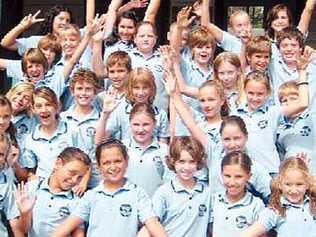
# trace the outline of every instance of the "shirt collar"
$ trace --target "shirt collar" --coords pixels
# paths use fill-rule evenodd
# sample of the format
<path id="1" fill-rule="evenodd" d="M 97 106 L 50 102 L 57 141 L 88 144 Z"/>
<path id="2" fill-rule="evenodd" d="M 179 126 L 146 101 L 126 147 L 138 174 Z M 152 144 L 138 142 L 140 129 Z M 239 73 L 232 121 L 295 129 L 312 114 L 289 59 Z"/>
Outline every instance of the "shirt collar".
<path id="1" fill-rule="evenodd" d="M 191 60 L 191 63 L 190 63 L 192 71 L 197 71 L 201 76 L 207 80 L 210 80 L 212 75 L 213 75 L 213 71 L 212 67 L 209 66 L 209 70 L 206 72 L 202 70 L 194 60 Z"/>
<path id="2" fill-rule="evenodd" d="M 83 118 L 78 118 L 76 114 L 74 112 L 76 106 L 74 103 L 73 106 L 72 104 L 68 110 L 64 112 L 66 118 L 69 119 L 73 119 L 77 121 L 84 122 L 82 121 L 94 120 L 98 120 L 100 116 L 100 115 L 99 111 L 94 107 L 96 106 L 92 106 L 92 111 Z"/>
<path id="3" fill-rule="evenodd" d="M 132 183 L 127 179 L 125 179 L 125 182 L 123 186 L 113 192 L 111 191 L 106 190 L 104 186 L 104 182 L 100 182 L 98 186 L 96 186 L 95 191 L 98 193 L 102 193 L 107 196 L 112 196 L 120 192 L 129 191 L 135 189 L 137 187 L 136 184 Z"/>
<path id="4" fill-rule="evenodd" d="M 135 140 L 133 137 L 130 138 L 129 147 L 133 148 L 137 148 L 143 150 L 144 152 L 150 149 L 159 149 L 160 147 L 160 145 L 157 138 L 154 136 L 152 139 L 151 145 L 150 143 L 146 148 L 142 148 Z"/>
<path id="5" fill-rule="evenodd" d="M 243 113 L 250 114 L 254 113 L 259 112 L 263 114 L 265 114 L 268 110 L 269 106 L 266 104 L 263 105 L 254 111 L 250 112 L 248 106 L 248 104 L 246 103 L 241 103 L 239 106 L 238 104 L 237 111 Z"/>
<path id="6" fill-rule="evenodd" d="M 180 182 L 176 176 L 175 178 L 171 180 L 171 184 L 173 191 L 177 193 L 184 192 L 191 194 L 193 190 L 193 192 L 195 192 L 202 193 L 205 187 L 204 187 L 203 183 L 199 182 L 196 178 L 196 183 L 193 189 L 191 190 L 186 189 Z"/>
<path id="7" fill-rule="evenodd" d="M 63 191 L 56 193 L 52 192 L 50 187 L 49 186 L 49 179 L 45 179 L 40 181 L 38 182 L 40 182 L 39 187 L 39 189 L 47 191 L 52 194 L 56 196 L 64 196 L 69 199 L 73 199 L 75 196 L 75 195 L 71 189 L 69 190 Z"/>
<path id="8" fill-rule="evenodd" d="M 159 58 L 161 56 L 159 51 L 158 50 L 154 50 L 152 54 L 148 57 L 147 58 L 136 48 L 135 48 L 131 50 L 131 53 L 136 56 L 144 58 L 145 60 L 149 60 L 153 58 Z"/>
<path id="9" fill-rule="evenodd" d="M 56 130 L 49 140 L 54 139 L 52 138 L 57 137 L 62 134 L 67 133 L 67 125 L 66 123 L 62 121 L 58 121 L 58 125 Z M 41 136 L 40 129 L 41 125 L 39 123 L 35 128 L 32 134 L 32 139 L 35 140 L 48 140 L 48 139 Z"/>
<path id="10" fill-rule="evenodd" d="M 225 193 L 221 193 L 217 195 L 219 202 L 222 202 L 228 205 L 228 209 L 237 208 L 243 206 L 249 206 L 253 199 L 253 195 L 246 191 L 246 192 L 243 198 L 238 201 L 234 203 L 230 203 L 226 194 L 226 191 Z"/>
<path id="11" fill-rule="evenodd" d="M 4 169 L 0 171 L 0 184 L 4 184 L 7 183 L 7 177 L 4 171 L 6 171 Z"/>
<path id="12" fill-rule="evenodd" d="M 283 207 L 287 208 L 288 207 L 301 208 L 302 206 L 310 201 L 309 197 L 305 195 L 304 198 L 303 203 L 295 204 L 297 203 L 292 203 L 287 199 L 283 196 L 281 196 L 280 201 L 280 202 L 282 206 Z"/>

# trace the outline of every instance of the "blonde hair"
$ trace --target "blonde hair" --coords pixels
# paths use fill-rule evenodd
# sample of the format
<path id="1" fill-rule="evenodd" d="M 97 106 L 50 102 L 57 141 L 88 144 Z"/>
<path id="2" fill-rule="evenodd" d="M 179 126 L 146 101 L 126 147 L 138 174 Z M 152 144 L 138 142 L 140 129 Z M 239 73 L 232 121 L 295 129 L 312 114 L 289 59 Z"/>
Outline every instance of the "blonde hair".
<path id="1" fill-rule="evenodd" d="M 282 101 L 284 97 L 286 97 L 290 95 L 299 95 L 299 86 L 297 81 L 292 80 L 287 82 L 286 82 L 281 85 L 278 90 L 278 98 L 280 102 Z"/>
<path id="2" fill-rule="evenodd" d="M 211 87 L 215 89 L 215 90 L 218 94 L 220 98 L 220 99 L 224 101 L 223 105 L 221 107 L 221 116 L 228 116 L 229 114 L 229 107 L 227 103 L 227 100 L 225 94 L 223 84 L 216 80 L 209 80 L 205 82 L 200 86 L 199 91 L 202 89 L 206 87 Z"/>
<path id="3" fill-rule="evenodd" d="M 281 184 L 284 177 L 286 173 L 290 170 L 297 170 L 301 172 L 304 177 L 306 182 L 309 187 L 306 191 L 306 195 L 310 198 L 310 210 L 312 215 L 316 216 L 316 188 L 315 181 L 310 173 L 308 168 L 306 164 L 302 159 L 294 157 L 290 157 L 283 162 L 282 163 L 279 170 L 279 174 L 275 177 L 273 179 L 271 183 L 271 194 L 270 198 L 269 207 L 277 211 L 280 216 L 285 217 L 286 213 L 286 208 L 281 203 L 280 199 L 282 195 Z"/>
<path id="4" fill-rule="evenodd" d="M 190 33 L 188 37 L 188 45 L 190 49 L 193 49 L 195 47 L 200 47 L 204 46 L 208 44 L 211 44 L 213 51 L 214 52 L 216 45 L 216 44 L 215 40 L 213 36 L 210 32 L 206 27 L 200 27 L 191 32 Z"/>
<path id="5" fill-rule="evenodd" d="M 261 72 L 257 70 L 250 72 L 246 77 L 246 78 L 244 82 L 244 90 L 246 87 L 248 82 L 251 81 L 255 81 L 261 83 L 265 85 L 268 92 L 269 93 L 271 93 L 271 88 L 270 81 L 267 75 L 263 72 Z"/>
<path id="6" fill-rule="evenodd" d="M 78 26 L 74 24 L 68 24 L 62 29 L 61 34 L 62 37 L 67 36 L 75 36 L 79 38 L 80 39 L 81 39 L 81 35 L 80 30 Z"/>
<path id="7" fill-rule="evenodd" d="M 30 93 L 30 106 L 28 106 L 25 110 L 30 117 L 31 113 L 32 115 L 31 106 L 33 102 L 33 95 L 35 88 L 34 84 L 29 82 L 23 82 L 15 85 L 7 92 L 6 96 L 11 102 L 13 95 L 14 97 L 17 93 L 22 92 L 29 91 Z M 23 112 L 22 110 L 21 112 Z"/>
<path id="8" fill-rule="evenodd" d="M 272 54 L 272 44 L 270 40 L 267 36 L 254 36 L 247 42 L 245 52 L 246 50 L 246 55 L 249 57 L 256 53 L 268 53 L 270 57 Z"/>
<path id="9" fill-rule="evenodd" d="M 148 69 L 139 67 L 134 69 L 129 73 L 127 85 L 127 96 L 126 94 L 127 99 L 133 103 L 137 102 L 136 101 L 133 94 L 133 88 L 138 84 L 142 84 L 148 86 L 151 90 L 151 94 L 149 98 L 149 103 L 153 103 L 156 93 L 156 86 L 154 76 L 152 72 Z"/>
<path id="10" fill-rule="evenodd" d="M 33 95 L 33 107 L 34 105 L 34 100 L 37 96 L 38 97 L 42 98 L 46 100 L 54 106 L 57 111 L 58 111 L 59 107 L 59 102 L 57 97 L 53 90 L 47 87 L 43 86 L 43 87 L 36 88 Z"/>
<path id="11" fill-rule="evenodd" d="M 238 10 L 236 11 L 235 11 L 230 15 L 229 20 L 229 26 L 233 27 L 231 26 L 233 26 L 233 22 L 234 18 L 240 15 L 244 15 L 248 17 L 250 23 L 251 25 L 251 20 L 249 14 L 246 12 L 242 10 Z"/>

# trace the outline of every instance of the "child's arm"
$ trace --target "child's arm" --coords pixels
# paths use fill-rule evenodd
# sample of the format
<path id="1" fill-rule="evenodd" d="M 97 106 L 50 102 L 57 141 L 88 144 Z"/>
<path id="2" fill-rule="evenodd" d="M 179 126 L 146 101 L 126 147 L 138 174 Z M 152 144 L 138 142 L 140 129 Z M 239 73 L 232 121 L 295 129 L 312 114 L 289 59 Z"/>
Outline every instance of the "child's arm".
<path id="1" fill-rule="evenodd" d="M 167 235 L 163 227 L 160 223 L 156 217 L 151 217 L 153 218 L 149 218 L 145 223 L 145 225 L 148 231 L 152 237 L 167 237 Z"/>
<path id="2" fill-rule="evenodd" d="M 117 13 L 118 8 L 121 6 L 122 2 L 122 0 L 112 0 L 108 8 L 107 15 L 106 30 L 107 28 L 109 32 L 107 32 L 108 35 L 111 34 L 116 21 Z"/>
<path id="3" fill-rule="evenodd" d="M 202 3 L 202 9 L 201 22 L 201 26 L 207 26 L 209 24 L 210 20 L 210 15 L 209 10 L 210 0 L 203 0 Z"/>
<path id="4" fill-rule="evenodd" d="M 83 177 L 79 184 L 74 187 L 73 190 L 76 195 L 80 197 L 82 197 L 85 192 L 86 192 L 90 178 L 91 174 L 91 167 L 89 167 L 88 171 L 86 173 Z"/>
<path id="5" fill-rule="evenodd" d="M 6 70 L 7 68 L 7 64 L 8 60 L 6 59 L 0 58 L 0 70 Z"/>
<path id="6" fill-rule="evenodd" d="M 95 17 L 95 0 L 87 0 L 86 3 L 86 25 L 91 24 L 91 23 Z"/>
<path id="7" fill-rule="evenodd" d="M 193 117 L 191 112 L 188 107 L 184 102 L 179 92 L 177 91 L 176 86 L 176 79 L 169 70 L 166 73 L 166 89 L 170 96 L 179 115 L 194 137 L 202 143 L 205 148 L 207 145 L 207 136 L 202 129 L 198 126 Z"/>
<path id="8" fill-rule="evenodd" d="M 117 15 L 120 15 L 125 12 L 133 9 L 139 8 L 143 8 L 147 6 L 148 4 L 148 0 L 130 0 L 130 1 L 119 8 L 117 12 Z"/>
<path id="9" fill-rule="evenodd" d="M 309 91 L 307 77 L 307 73 L 306 68 L 308 64 L 308 61 L 309 55 L 306 55 L 304 51 L 304 55 L 303 55 L 297 59 L 297 68 L 299 72 L 299 76 L 298 85 L 299 85 L 298 90 L 299 94 L 299 98 L 298 102 L 294 104 L 294 103 L 289 106 L 286 104 L 282 105 L 282 111 L 285 117 L 286 116 L 290 116 L 298 113 L 303 111 L 308 107 L 309 103 Z"/>
<path id="10" fill-rule="evenodd" d="M 13 168 L 16 178 L 20 181 L 27 181 L 28 175 L 28 170 L 22 167 L 21 166 L 18 160 L 19 160 L 20 150 L 19 148 L 12 145 L 8 154 L 7 160 L 9 165 Z"/>
<path id="11" fill-rule="evenodd" d="M 150 0 L 150 2 L 147 9 L 145 13 L 144 19 L 142 20 L 147 21 L 148 21 L 152 23 L 153 24 L 155 24 L 155 19 L 159 9 L 161 0 Z"/>
<path id="12" fill-rule="evenodd" d="M 298 26 L 298 28 L 305 36 L 308 31 L 309 26 L 313 13 L 313 12 L 315 5 L 316 1 L 314 0 L 307 0 L 306 3 L 305 8 L 304 8 L 302 13 L 301 16 Z"/>
<path id="13" fill-rule="evenodd" d="M 17 50 L 16 40 L 19 36 L 21 34 L 31 27 L 33 24 L 44 21 L 46 19 L 42 18 L 37 18 L 41 11 L 39 9 L 34 15 L 30 14 L 22 19 L 21 22 L 5 35 L 1 41 L 1 46 L 7 49 L 12 50 Z"/>
<path id="14" fill-rule="evenodd" d="M 239 237 L 256 237 L 261 235 L 265 233 L 266 233 L 267 230 L 265 228 L 259 221 L 257 221 L 254 223 L 240 234 Z"/>
<path id="15" fill-rule="evenodd" d="M 85 236 L 85 232 L 84 228 L 81 228 L 79 227 L 75 229 L 71 234 L 72 237 L 85 237 L 86 235 Z"/>
<path id="16" fill-rule="evenodd" d="M 103 104 L 103 108 L 101 114 L 101 115 L 96 125 L 95 144 L 97 145 L 101 143 L 102 141 L 110 136 L 106 130 L 106 126 L 108 119 L 110 116 L 110 115 L 117 105 L 118 104 L 115 93 L 110 92 L 106 92 L 104 96 Z"/>
<path id="17" fill-rule="evenodd" d="M 100 23 L 101 25 L 100 18 L 97 16 L 96 16 L 92 23 L 89 24 L 86 31 L 84 36 L 80 43 L 76 49 L 74 53 L 68 61 L 67 61 L 63 70 L 63 75 L 66 81 L 67 81 L 69 76 L 71 73 L 73 69 L 76 64 L 80 60 L 81 56 L 86 48 L 91 38 L 100 28 Z"/>
<path id="18" fill-rule="evenodd" d="M 51 236 L 52 237 L 66 237 L 70 235 L 75 229 L 83 223 L 83 220 L 80 218 L 75 216 L 71 216 L 67 218 L 60 226 L 56 228 L 54 232 Z"/>

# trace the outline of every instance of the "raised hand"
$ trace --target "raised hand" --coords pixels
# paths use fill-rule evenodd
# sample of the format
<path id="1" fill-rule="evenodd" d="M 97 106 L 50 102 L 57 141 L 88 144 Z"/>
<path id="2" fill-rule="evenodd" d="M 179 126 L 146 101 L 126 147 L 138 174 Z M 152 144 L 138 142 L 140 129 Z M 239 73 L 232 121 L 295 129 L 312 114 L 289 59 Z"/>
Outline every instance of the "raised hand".
<path id="1" fill-rule="evenodd" d="M 105 113 L 109 114 L 110 113 L 115 109 L 118 104 L 117 95 L 118 94 L 113 91 L 109 90 L 105 92 L 103 100 L 103 107 L 102 112 Z"/>
<path id="2" fill-rule="evenodd" d="M 307 153 L 303 152 L 299 152 L 301 153 L 297 153 L 295 157 L 302 160 L 307 166 L 309 166 L 311 161 L 310 157 L 308 157 Z"/>
<path id="3" fill-rule="evenodd" d="M 166 90 L 169 96 L 176 94 L 177 90 L 177 85 L 176 78 L 173 71 L 168 69 L 164 71 L 164 78 L 163 82 Z"/>
<path id="4" fill-rule="evenodd" d="M 311 50 L 307 48 L 306 51 L 305 49 L 302 55 L 297 56 L 296 60 L 297 64 L 297 69 L 300 70 L 305 70 L 307 68 L 309 61 L 310 58 L 313 52 L 312 50 L 311 52 Z"/>
<path id="5" fill-rule="evenodd" d="M 177 59 L 175 51 L 168 45 L 164 45 L 159 47 L 159 50 L 162 56 L 164 68 L 172 69 L 173 63 Z"/>
<path id="6" fill-rule="evenodd" d="M 127 4 L 129 4 L 131 9 L 139 8 L 143 8 L 147 6 L 148 4 L 148 0 L 132 0 Z"/>
<path id="7" fill-rule="evenodd" d="M 106 30 L 105 28 L 108 15 L 106 14 L 102 14 L 99 19 L 97 32 L 94 34 L 92 38 L 94 42 L 98 42 L 103 40 L 105 38 L 104 35 Z"/>
<path id="8" fill-rule="evenodd" d="M 193 21 L 195 18 L 195 16 L 192 16 L 189 20 L 189 16 L 192 10 L 192 7 L 186 6 L 179 11 L 177 15 L 177 26 L 182 29 L 186 29 Z"/>
<path id="9" fill-rule="evenodd" d="M 23 181 L 17 186 L 17 192 L 16 190 L 15 196 L 16 202 L 21 213 L 29 213 L 33 209 L 36 199 L 36 197 L 29 197 L 27 190 L 27 188 Z"/>
<path id="10" fill-rule="evenodd" d="M 38 18 L 36 17 L 40 14 L 41 10 L 38 10 L 34 15 L 30 14 L 24 17 L 19 24 L 24 28 L 26 29 L 30 28 L 33 24 L 44 21 L 46 19 L 42 18 Z"/>
<path id="11" fill-rule="evenodd" d="M 202 15 L 202 4 L 198 1 L 196 1 L 193 5 L 193 12 L 196 16 L 201 17 Z"/>

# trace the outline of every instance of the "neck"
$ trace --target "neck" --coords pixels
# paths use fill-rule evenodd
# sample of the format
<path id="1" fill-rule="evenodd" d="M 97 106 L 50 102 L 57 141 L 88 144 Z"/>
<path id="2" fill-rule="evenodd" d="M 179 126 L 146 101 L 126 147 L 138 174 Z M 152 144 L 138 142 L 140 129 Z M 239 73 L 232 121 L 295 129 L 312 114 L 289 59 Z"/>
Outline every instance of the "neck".
<path id="1" fill-rule="evenodd" d="M 152 137 L 150 140 L 142 142 L 142 143 L 137 142 L 137 143 L 140 147 L 144 149 L 148 147 L 153 141 Z"/>
<path id="2" fill-rule="evenodd" d="M 231 203 L 235 203 L 239 201 L 245 196 L 246 192 L 247 191 L 244 191 L 240 193 L 232 196 L 233 195 L 229 195 L 226 191 L 226 193 L 228 199 Z"/>
<path id="3" fill-rule="evenodd" d="M 56 175 L 54 175 L 54 172 L 49 179 L 49 183 L 48 184 L 50 188 L 53 193 L 58 193 L 63 191 L 60 187 L 56 178 Z"/>
<path id="4" fill-rule="evenodd" d="M 195 179 L 192 177 L 192 179 L 188 180 L 184 180 L 179 178 L 179 175 L 177 178 L 180 183 L 187 189 L 191 190 L 195 187 L 196 183 Z"/>
<path id="5" fill-rule="evenodd" d="M 197 63 L 199 67 L 202 71 L 207 72 L 209 71 L 209 64 L 201 64 Z"/>
<path id="6" fill-rule="evenodd" d="M 297 67 L 297 63 L 294 61 L 292 62 L 287 63 L 288 68 L 292 69 L 296 69 Z"/>
<path id="7" fill-rule="evenodd" d="M 146 59 L 150 57 L 151 55 L 152 57 L 153 51 L 152 49 L 151 51 L 145 52 L 140 52 Z"/>
<path id="8" fill-rule="evenodd" d="M 127 180 L 123 179 L 119 181 L 114 183 L 113 182 L 109 182 L 105 181 L 103 182 L 104 188 L 111 192 L 115 191 L 124 186 L 124 185 L 126 181 Z"/>
<path id="9" fill-rule="evenodd" d="M 43 134 L 47 136 L 51 136 L 56 130 L 58 126 L 58 122 L 59 122 L 56 118 L 51 124 L 45 125 L 41 125 L 40 130 Z"/>
<path id="10" fill-rule="evenodd" d="M 93 109 L 91 105 L 87 106 L 84 106 L 76 105 L 74 109 L 74 113 L 78 115 L 79 117 L 84 116 L 90 113 L 91 113 L 91 112 Z"/>
<path id="11" fill-rule="evenodd" d="M 220 123 L 222 120 L 222 118 L 220 114 L 218 114 L 213 117 L 208 117 L 206 118 L 208 123 L 211 124 Z"/>

